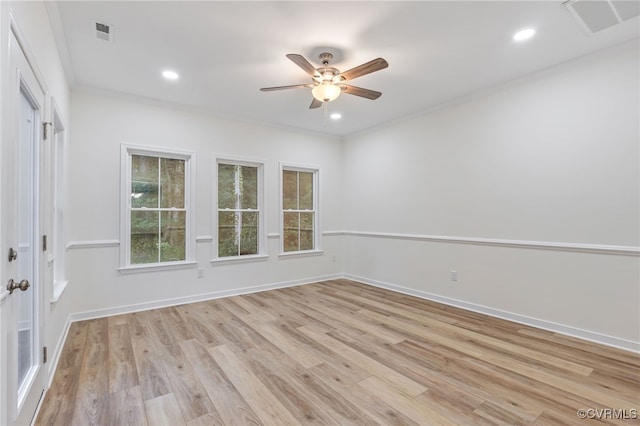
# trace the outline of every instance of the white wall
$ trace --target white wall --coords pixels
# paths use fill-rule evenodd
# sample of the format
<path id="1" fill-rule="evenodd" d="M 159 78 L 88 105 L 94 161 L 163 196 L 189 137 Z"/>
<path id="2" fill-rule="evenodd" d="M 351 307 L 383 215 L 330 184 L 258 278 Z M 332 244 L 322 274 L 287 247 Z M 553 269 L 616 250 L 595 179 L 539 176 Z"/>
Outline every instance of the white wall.
<path id="1" fill-rule="evenodd" d="M 638 248 L 640 235 L 639 64 L 638 43 L 629 43 L 550 69 L 467 101 L 349 138 L 344 147 L 345 180 L 346 274 L 379 284 L 477 309 L 640 350 L 640 290 Z M 458 283 L 449 280 L 452 269 L 458 272 Z M 464 241 L 432 238 L 428 236 L 456 237 Z M 356 235 L 354 231 L 366 231 L 374 235 Z"/>
<path id="2" fill-rule="evenodd" d="M 341 189 L 342 177 L 341 141 L 334 138 L 294 132 L 225 119 L 145 102 L 86 92 L 72 92 L 72 118 L 73 124 L 68 172 L 69 180 L 68 236 L 70 244 L 68 255 L 69 292 L 73 300 L 71 311 L 82 317 L 82 312 L 89 316 L 125 309 L 136 309 L 166 300 L 189 300 L 204 294 L 228 294 L 258 286 L 282 285 L 334 276 L 342 271 L 341 236 L 323 236 L 324 255 L 282 259 L 278 257 L 279 247 L 279 230 L 279 161 L 314 165 L 320 168 L 320 213 L 324 232 L 342 229 Z M 268 240 L 269 261 L 219 265 L 211 265 L 211 241 L 197 242 L 197 268 L 204 268 L 204 279 L 197 278 L 196 267 L 182 270 L 128 274 L 119 274 L 119 245 L 112 242 L 119 240 L 120 172 L 120 143 L 173 148 L 196 152 L 197 157 L 196 210 L 196 236 L 212 238 L 212 189 L 210 183 L 214 155 L 256 159 L 265 161 L 265 184 L 267 231 L 271 236 Z"/>

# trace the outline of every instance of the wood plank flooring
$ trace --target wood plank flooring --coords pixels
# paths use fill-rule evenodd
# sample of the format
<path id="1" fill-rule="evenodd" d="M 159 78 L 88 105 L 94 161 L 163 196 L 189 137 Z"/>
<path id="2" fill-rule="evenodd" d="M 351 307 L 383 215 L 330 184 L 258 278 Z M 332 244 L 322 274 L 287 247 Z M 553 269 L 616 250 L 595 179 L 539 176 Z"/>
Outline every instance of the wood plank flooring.
<path id="1" fill-rule="evenodd" d="M 477 425 L 508 425 L 639 424 L 640 406 L 640 356 L 629 353 L 346 280 L 337 280 L 75 323 L 71 326 L 51 388 L 47 393 L 35 424 L 40 425 L 343 425 Z M 580 419 L 579 409 L 587 415 L 598 419 Z"/>

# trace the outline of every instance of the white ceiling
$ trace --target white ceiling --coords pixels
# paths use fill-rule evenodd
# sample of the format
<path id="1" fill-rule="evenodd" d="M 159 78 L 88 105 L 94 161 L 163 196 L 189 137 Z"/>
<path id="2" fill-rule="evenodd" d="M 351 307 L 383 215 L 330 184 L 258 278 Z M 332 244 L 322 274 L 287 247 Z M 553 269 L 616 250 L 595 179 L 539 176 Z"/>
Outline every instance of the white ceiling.
<path id="1" fill-rule="evenodd" d="M 334 135 L 347 135 L 426 110 L 570 59 L 639 37 L 640 33 L 638 17 L 588 36 L 557 1 L 533 1 L 409 1 L 299 2 L 187 1 L 63 1 L 50 5 L 49 9 L 67 72 L 74 87 L 106 90 L 185 105 L 230 117 Z M 288 53 L 300 53 L 317 66 L 322 47 L 330 47 L 339 59 L 332 64 L 343 71 L 377 57 L 383 57 L 390 63 L 389 68 L 358 78 L 352 84 L 383 92 L 382 97 L 374 101 L 344 94 L 316 111 L 307 109 L 312 98 L 309 88 L 272 92 L 259 92 L 260 87 L 307 83 L 311 79 L 284 55 Z M 106 43 L 96 38 L 92 22 L 97 21 L 113 25 L 114 43 Z M 513 33 L 525 27 L 537 29 L 535 38 L 519 43 L 512 40 Z M 173 82 L 165 81 L 159 73 L 168 67 L 180 73 L 180 80 Z M 336 122 L 327 118 L 328 112 L 341 112 L 344 118 Z"/>

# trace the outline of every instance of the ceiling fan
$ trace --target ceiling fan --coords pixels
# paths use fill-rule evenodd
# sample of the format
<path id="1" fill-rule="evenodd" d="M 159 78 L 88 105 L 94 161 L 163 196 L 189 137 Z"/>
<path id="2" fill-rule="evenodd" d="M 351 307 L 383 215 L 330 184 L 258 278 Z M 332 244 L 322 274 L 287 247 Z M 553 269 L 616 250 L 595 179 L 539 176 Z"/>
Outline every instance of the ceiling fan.
<path id="1" fill-rule="evenodd" d="M 377 91 L 358 87 L 343 83 L 362 76 L 388 67 L 387 61 L 382 58 L 378 58 L 350 69 L 344 72 L 340 72 L 337 68 L 328 65 L 333 58 L 333 54 L 324 52 L 320 54 L 319 58 L 322 64 L 320 68 L 315 68 L 310 62 L 301 55 L 297 54 L 286 54 L 288 58 L 306 72 L 313 79 L 312 83 L 272 87 L 261 88 L 260 91 L 271 91 L 298 88 L 312 88 L 313 99 L 309 107 L 311 109 L 320 107 L 323 103 L 333 101 L 343 92 L 347 94 L 358 96 L 369 99 L 374 100 L 380 97 L 382 93 Z"/>

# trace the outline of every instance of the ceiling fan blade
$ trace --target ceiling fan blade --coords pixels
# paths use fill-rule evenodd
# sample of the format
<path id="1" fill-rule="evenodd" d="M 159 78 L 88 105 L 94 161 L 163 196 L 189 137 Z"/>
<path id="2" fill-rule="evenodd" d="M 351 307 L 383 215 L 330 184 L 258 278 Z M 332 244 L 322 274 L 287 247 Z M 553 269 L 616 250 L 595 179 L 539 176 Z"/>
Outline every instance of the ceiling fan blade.
<path id="1" fill-rule="evenodd" d="M 298 84 L 296 85 L 280 86 L 272 87 L 260 88 L 260 91 L 272 91 L 288 89 L 299 88 L 306 88 L 313 87 L 313 84 Z"/>
<path id="2" fill-rule="evenodd" d="M 323 102 L 318 100 L 319 99 L 314 98 L 313 99 L 309 107 L 309 109 L 314 109 L 318 108 L 322 106 Z"/>
<path id="3" fill-rule="evenodd" d="M 357 96 L 362 97 L 369 99 L 374 100 L 378 99 L 382 94 L 381 92 L 349 85 L 344 84 L 340 84 L 341 89 L 344 93 Z"/>
<path id="4" fill-rule="evenodd" d="M 319 74 L 314 66 L 306 59 L 302 55 L 296 54 L 287 54 L 286 57 L 288 58 L 306 72 L 309 76 L 314 77 L 320 76 Z"/>
<path id="5" fill-rule="evenodd" d="M 368 62 L 353 68 L 344 72 L 339 75 L 344 80 L 351 80 L 370 73 L 381 70 L 388 67 L 387 61 L 382 58 L 377 58 Z"/>

